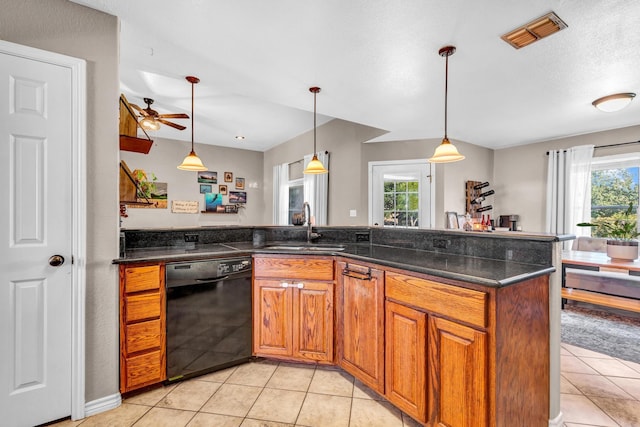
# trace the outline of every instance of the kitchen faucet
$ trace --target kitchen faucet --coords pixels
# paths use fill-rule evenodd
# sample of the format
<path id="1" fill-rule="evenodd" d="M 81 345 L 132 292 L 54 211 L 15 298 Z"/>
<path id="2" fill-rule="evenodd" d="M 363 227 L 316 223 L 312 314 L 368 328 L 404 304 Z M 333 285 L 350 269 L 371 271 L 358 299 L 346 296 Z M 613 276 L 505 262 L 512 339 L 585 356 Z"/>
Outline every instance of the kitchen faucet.
<path id="1" fill-rule="evenodd" d="M 320 238 L 321 234 L 312 231 L 312 226 L 310 206 L 308 202 L 304 202 L 303 207 L 305 218 L 307 225 L 307 242 L 310 243 L 314 240 Z"/>

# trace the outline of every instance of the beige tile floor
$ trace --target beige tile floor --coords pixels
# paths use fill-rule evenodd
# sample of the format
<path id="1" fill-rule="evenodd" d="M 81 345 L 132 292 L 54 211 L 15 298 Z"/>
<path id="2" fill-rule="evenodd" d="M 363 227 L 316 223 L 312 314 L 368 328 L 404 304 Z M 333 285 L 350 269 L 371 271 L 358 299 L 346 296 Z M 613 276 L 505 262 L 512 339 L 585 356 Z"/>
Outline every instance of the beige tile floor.
<path id="1" fill-rule="evenodd" d="M 139 427 L 209 427 L 271 427 L 294 426 L 323 427 L 402 427 L 419 425 L 405 414 L 393 407 L 351 376 L 336 368 L 321 367 L 268 361 L 262 361 L 243 365 L 127 397 L 120 407 L 79 421 L 61 421 L 56 427 L 80 426 Z M 563 344 L 561 370 L 561 406 L 566 427 L 613 426 L 640 427 L 640 365 Z"/>

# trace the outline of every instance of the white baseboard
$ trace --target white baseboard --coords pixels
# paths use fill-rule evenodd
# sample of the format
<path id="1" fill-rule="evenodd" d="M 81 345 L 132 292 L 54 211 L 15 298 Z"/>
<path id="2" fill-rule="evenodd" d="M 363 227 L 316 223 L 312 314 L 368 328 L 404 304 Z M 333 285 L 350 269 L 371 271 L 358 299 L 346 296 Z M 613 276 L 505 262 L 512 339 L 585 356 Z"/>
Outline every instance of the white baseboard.
<path id="1" fill-rule="evenodd" d="M 103 397 L 90 402 L 85 403 L 85 417 L 88 417 L 106 411 L 117 408 L 121 405 L 122 401 L 121 395 L 118 393 L 112 395 Z"/>
<path id="2" fill-rule="evenodd" d="M 564 423 L 563 422 L 563 416 L 562 412 L 560 412 L 557 417 L 551 420 L 549 420 L 549 427 L 563 427 Z"/>

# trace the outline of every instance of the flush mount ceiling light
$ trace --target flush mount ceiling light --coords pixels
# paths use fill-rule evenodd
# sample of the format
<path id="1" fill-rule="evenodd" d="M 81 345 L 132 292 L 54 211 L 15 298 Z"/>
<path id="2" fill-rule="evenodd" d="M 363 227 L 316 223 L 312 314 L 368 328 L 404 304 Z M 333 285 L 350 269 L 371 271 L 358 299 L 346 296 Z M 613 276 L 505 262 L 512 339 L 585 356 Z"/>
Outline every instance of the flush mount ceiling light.
<path id="1" fill-rule="evenodd" d="M 200 81 L 197 77 L 191 76 L 187 76 L 186 79 L 192 85 L 191 98 L 192 102 L 191 103 L 191 130 L 192 128 L 191 137 L 191 149 L 190 153 L 186 156 L 181 164 L 177 168 L 181 170 L 194 171 L 206 171 L 207 169 L 203 164 L 200 158 L 196 154 L 194 150 L 194 86 Z"/>
<path id="2" fill-rule="evenodd" d="M 592 102 L 593 106 L 598 109 L 605 112 L 615 112 L 621 110 L 631 103 L 631 102 L 636 95 L 635 93 L 619 93 L 602 97 Z"/>
<path id="3" fill-rule="evenodd" d="M 435 150 L 433 157 L 429 158 L 428 161 L 432 163 L 448 163 L 463 160 L 466 156 L 461 155 L 453 144 L 450 143 L 447 136 L 447 108 L 448 86 L 448 57 L 455 53 L 456 48 L 453 46 L 445 46 L 439 50 L 439 55 L 446 58 L 445 79 L 445 103 L 444 126 L 444 137 L 440 145 Z"/>
<path id="4" fill-rule="evenodd" d="M 328 171 L 321 162 L 318 158 L 316 153 L 316 95 L 320 92 L 321 88 L 317 87 L 312 87 L 308 90 L 314 94 L 314 134 L 313 138 L 314 142 L 314 148 L 313 157 L 303 172 L 305 174 L 323 174 L 328 173 Z"/>
<path id="5" fill-rule="evenodd" d="M 519 49 L 551 35 L 566 28 L 568 25 L 553 12 L 550 13 L 532 21 L 500 37 L 513 47 Z"/>

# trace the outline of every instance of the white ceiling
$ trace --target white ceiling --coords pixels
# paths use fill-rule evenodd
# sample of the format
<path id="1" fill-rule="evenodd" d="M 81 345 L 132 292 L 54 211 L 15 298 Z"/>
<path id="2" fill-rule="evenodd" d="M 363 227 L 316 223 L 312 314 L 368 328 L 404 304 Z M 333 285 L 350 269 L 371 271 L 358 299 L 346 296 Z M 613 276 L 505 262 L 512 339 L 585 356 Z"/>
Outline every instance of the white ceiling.
<path id="1" fill-rule="evenodd" d="M 195 88 L 195 142 L 264 151 L 313 128 L 313 96 L 307 88 L 318 85 L 323 89 L 317 96 L 318 126 L 335 117 L 389 131 L 374 141 L 428 138 L 442 138 L 444 131 L 444 95 L 445 61 L 437 52 L 443 45 L 454 44 L 458 51 L 449 58 L 448 137 L 493 149 L 640 124 L 640 98 L 618 113 L 602 113 L 591 106 L 592 100 L 615 92 L 640 92 L 640 0 L 490 0 L 480 1 L 458 0 L 181 0 L 72 0 L 121 18 L 121 89 L 130 101 L 143 107 L 142 97 L 155 98 L 154 108 L 161 113 L 191 112 L 191 86 L 183 77 L 193 74 L 202 80 Z M 518 51 L 500 39 L 501 35 L 553 10 L 569 28 Z M 188 127 L 183 132 L 164 126 L 156 135 L 190 141 L 190 120 L 174 120 Z M 247 138 L 242 143 L 233 138 L 239 133 Z"/>

